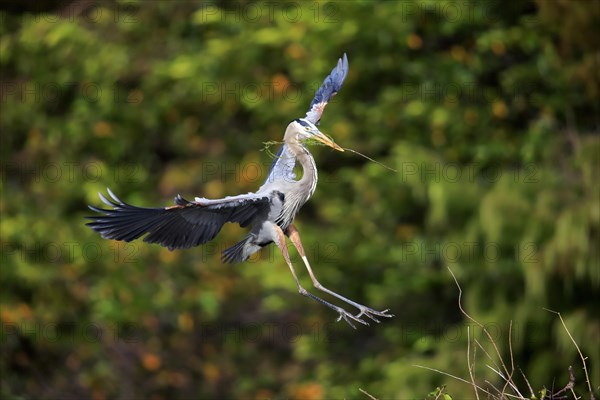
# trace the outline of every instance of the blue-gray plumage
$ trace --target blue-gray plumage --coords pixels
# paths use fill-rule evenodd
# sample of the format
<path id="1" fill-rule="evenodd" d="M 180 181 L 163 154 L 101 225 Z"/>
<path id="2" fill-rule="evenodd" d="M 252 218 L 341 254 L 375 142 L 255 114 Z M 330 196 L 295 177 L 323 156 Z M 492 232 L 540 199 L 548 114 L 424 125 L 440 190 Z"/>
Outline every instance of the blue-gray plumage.
<path id="1" fill-rule="evenodd" d="M 175 199 L 175 205 L 156 208 L 145 208 L 130 205 L 122 201 L 108 189 L 110 199 L 99 193 L 100 199 L 111 208 L 105 209 L 89 206 L 94 211 L 102 215 L 86 217 L 94 221 L 86 224 L 106 238 L 128 242 L 143 237 L 145 242 L 159 244 L 172 250 L 197 246 L 212 241 L 227 221 L 237 223 L 242 227 L 251 226 L 250 232 L 243 240 L 224 251 L 222 258 L 224 262 L 242 262 L 268 244 L 274 243 L 279 247 L 301 293 L 339 312 L 338 320 L 343 319 L 354 327 L 352 321 L 367 324 L 362 315 L 379 322 L 374 316 L 391 317 L 387 310 L 380 312 L 352 301 L 322 286 L 315 277 L 303 249 L 298 231 L 293 224 L 293 220 L 300 209 L 312 195 L 316 187 L 318 176 L 314 160 L 304 143 L 307 139 L 313 139 L 339 151 L 344 150 L 316 128 L 325 106 L 340 89 L 348 73 L 348 61 L 345 53 L 317 91 L 305 118 L 294 119 L 287 127 L 284 136 L 284 143 L 275 157 L 265 182 L 256 192 L 216 199 L 199 198 L 189 201 L 178 195 Z M 359 313 L 355 315 L 306 291 L 299 283 L 286 246 L 286 236 L 293 243 L 301 256 L 315 287 L 359 309 Z M 294 169 L 298 162 L 303 170 L 302 177 L 297 181 Z"/>
<path id="2" fill-rule="evenodd" d="M 342 85 L 345 80 L 349 70 L 347 57 L 344 52 L 343 58 L 339 60 L 337 65 L 323 83 L 317 91 L 310 105 L 309 110 L 306 115 L 306 119 L 314 124 L 318 125 L 325 107 L 332 97 L 341 89 Z"/>

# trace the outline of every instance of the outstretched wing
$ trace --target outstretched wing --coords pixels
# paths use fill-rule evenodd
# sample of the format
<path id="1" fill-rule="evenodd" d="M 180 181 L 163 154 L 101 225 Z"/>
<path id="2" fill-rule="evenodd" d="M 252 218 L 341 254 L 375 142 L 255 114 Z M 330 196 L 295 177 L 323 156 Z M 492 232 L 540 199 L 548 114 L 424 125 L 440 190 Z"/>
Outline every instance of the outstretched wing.
<path id="1" fill-rule="evenodd" d="M 90 209 L 103 215 L 85 217 L 94 221 L 86 224 L 106 238 L 129 242 L 146 234 L 144 241 L 150 243 L 157 243 L 172 250 L 179 248 L 188 248 L 208 242 L 214 238 L 226 222 L 237 222 L 242 228 L 256 220 L 267 215 L 272 197 L 278 192 L 259 194 L 252 193 L 215 200 L 196 198 L 196 201 L 189 201 L 178 195 L 175 199 L 175 205 L 161 208 L 145 208 L 133 206 L 125 203 L 119 199 L 108 189 L 111 200 L 107 199 L 103 194 L 99 193 L 100 199 L 112 209 L 105 209 L 89 206 Z"/>
<path id="2" fill-rule="evenodd" d="M 340 89 L 348 73 L 348 60 L 345 52 L 343 56 L 340 60 L 339 58 L 337 65 L 325 79 L 320 87 L 317 91 L 314 98 L 311 103 L 309 110 L 306 115 L 306 119 L 315 124 L 318 124 L 325 107 L 329 101 Z"/>

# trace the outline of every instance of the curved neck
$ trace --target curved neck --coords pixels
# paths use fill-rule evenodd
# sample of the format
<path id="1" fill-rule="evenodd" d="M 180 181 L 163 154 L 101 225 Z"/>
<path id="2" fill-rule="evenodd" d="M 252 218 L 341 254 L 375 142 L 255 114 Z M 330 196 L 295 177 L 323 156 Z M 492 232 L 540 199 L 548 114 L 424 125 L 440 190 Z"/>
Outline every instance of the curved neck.
<path id="1" fill-rule="evenodd" d="M 316 181 L 318 177 L 317 172 L 317 167 L 315 163 L 315 160 L 310 153 L 307 148 L 297 142 L 295 143 L 290 143 L 290 147 L 292 151 L 296 154 L 296 158 L 302 167 L 303 173 L 302 177 L 299 182 L 309 182 Z"/>
<path id="2" fill-rule="evenodd" d="M 313 194 L 318 179 L 318 175 L 316 165 L 312 156 L 306 147 L 301 144 L 296 140 L 291 140 L 287 143 L 289 148 L 295 156 L 297 161 L 299 162 L 303 170 L 303 176 L 298 182 L 302 188 L 307 188 L 309 197 Z"/>
<path id="3" fill-rule="evenodd" d="M 279 226 L 285 229 L 291 224 L 295 216 L 304 203 L 312 196 L 316 187 L 318 177 L 316 166 L 312 157 L 307 148 L 300 143 L 297 138 L 297 134 L 290 124 L 284 137 L 284 146 L 280 151 L 281 155 L 286 154 L 285 160 L 282 158 L 281 164 L 276 165 L 274 171 L 281 165 L 289 169 L 289 175 L 293 180 L 288 180 L 279 187 L 285 191 L 283 210 L 276 220 Z M 293 172 L 294 165 L 298 162 L 302 165 L 303 173 L 301 180 L 296 181 Z"/>

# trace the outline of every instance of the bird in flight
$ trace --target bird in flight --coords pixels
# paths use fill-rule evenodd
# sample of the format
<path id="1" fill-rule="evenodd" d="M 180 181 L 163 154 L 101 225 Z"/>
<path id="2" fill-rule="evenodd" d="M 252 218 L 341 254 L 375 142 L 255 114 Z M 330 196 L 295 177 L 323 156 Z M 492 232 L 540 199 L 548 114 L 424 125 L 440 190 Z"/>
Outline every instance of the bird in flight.
<path id="1" fill-rule="evenodd" d="M 160 244 L 170 250 L 194 247 L 212 241 L 226 222 L 238 223 L 242 228 L 251 227 L 248 235 L 238 243 L 223 251 L 222 262 L 233 263 L 243 262 L 262 248 L 273 243 L 280 249 L 294 279 L 300 294 L 310 298 L 340 313 L 337 321 L 343 319 L 355 329 L 354 321 L 368 326 L 365 316 L 379 323 L 378 317 L 392 317 L 388 310 L 378 311 L 353 301 L 323 286 L 317 279 L 306 256 L 298 231 L 293 222 L 296 215 L 313 194 L 317 183 L 317 169 L 313 158 L 306 145 L 306 140 L 315 140 L 338 151 L 345 151 L 317 128 L 325 107 L 333 96 L 340 90 L 348 72 L 348 60 L 345 53 L 317 91 L 304 118 L 298 118 L 289 123 L 284 134 L 284 142 L 273 161 L 266 180 L 256 192 L 216 199 L 197 197 L 192 202 L 178 195 L 174 199 L 175 204 L 167 207 L 149 208 L 133 206 L 122 201 L 108 188 L 110 199 L 99 192 L 100 200 L 111 208 L 107 209 L 88 206 L 100 215 L 86 217 L 94 221 L 87 224 L 104 238 L 128 242 L 144 236 L 144 242 Z M 294 245 L 302 259 L 315 288 L 332 296 L 355 308 L 355 313 L 350 312 L 307 291 L 299 282 L 286 245 L 286 237 Z M 302 177 L 297 180 L 294 169 L 297 162 L 303 169 Z"/>

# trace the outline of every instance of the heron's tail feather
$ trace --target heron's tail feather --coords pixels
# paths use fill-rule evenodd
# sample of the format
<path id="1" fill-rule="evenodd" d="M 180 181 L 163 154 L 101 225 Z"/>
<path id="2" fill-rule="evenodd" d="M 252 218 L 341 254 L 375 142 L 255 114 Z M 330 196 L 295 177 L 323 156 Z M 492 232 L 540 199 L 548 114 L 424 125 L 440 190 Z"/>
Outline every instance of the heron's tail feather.
<path id="1" fill-rule="evenodd" d="M 236 244 L 224 250 L 221 258 L 223 263 L 232 263 L 230 264 L 239 263 L 245 261 L 249 256 L 244 256 L 244 247 L 249 241 L 251 237 L 249 236 L 244 239 Z"/>
<path id="2" fill-rule="evenodd" d="M 245 261 L 253 254 L 259 250 L 265 245 L 258 245 L 254 240 L 255 236 L 251 234 L 245 238 L 241 241 L 230 247 L 224 250 L 222 256 L 222 261 L 225 263 L 239 263 Z"/>

